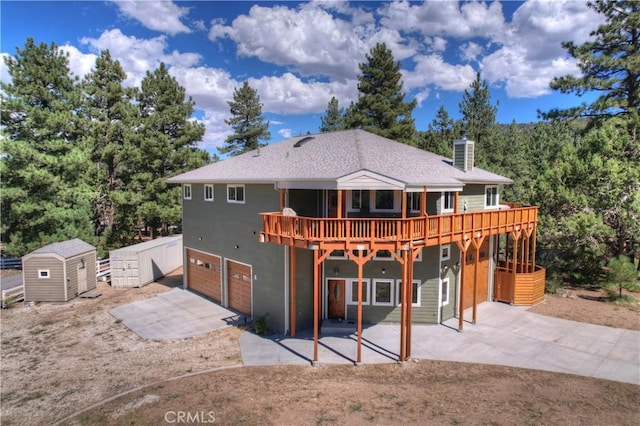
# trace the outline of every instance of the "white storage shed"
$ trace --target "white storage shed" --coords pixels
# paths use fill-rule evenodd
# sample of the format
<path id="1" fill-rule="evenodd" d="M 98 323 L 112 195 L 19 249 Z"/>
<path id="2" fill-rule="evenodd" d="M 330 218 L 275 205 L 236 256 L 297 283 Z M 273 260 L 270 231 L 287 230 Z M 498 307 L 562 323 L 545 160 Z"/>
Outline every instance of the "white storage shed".
<path id="1" fill-rule="evenodd" d="M 162 277 L 182 266 L 183 258 L 182 254 L 183 248 L 182 235 L 177 235 L 157 239 L 110 251 L 111 281 L 112 287 L 141 287 Z"/>

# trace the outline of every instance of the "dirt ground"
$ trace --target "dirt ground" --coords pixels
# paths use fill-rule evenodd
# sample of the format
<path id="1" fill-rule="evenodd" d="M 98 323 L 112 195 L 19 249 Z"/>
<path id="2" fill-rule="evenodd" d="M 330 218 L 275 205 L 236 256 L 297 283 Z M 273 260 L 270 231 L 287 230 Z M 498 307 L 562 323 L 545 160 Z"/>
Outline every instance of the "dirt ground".
<path id="1" fill-rule="evenodd" d="M 640 413 L 640 386 L 583 377 L 505 367 L 425 361 L 396 365 L 236 368 L 207 372 L 216 368 L 241 365 L 237 338 L 244 330 L 229 328 L 190 339 L 166 341 L 149 341 L 139 338 L 109 314 L 109 309 L 164 292 L 181 283 L 181 270 L 167 278 L 139 289 L 115 289 L 104 283 L 98 285 L 101 296 L 95 299 L 77 299 L 61 304 L 44 303 L 29 307 L 20 304 L 1 312 L 0 424 L 5 425 L 50 424 L 114 396 L 123 395 L 73 417 L 64 424 L 128 424 L 205 423 L 228 424 L 558 424 L 637 424 Z M 547 296 L 545 302 L 530 309 L 535 313 L 639 330 L 640 305 L 604 303 L 576 288 L 562 295 Z"/>

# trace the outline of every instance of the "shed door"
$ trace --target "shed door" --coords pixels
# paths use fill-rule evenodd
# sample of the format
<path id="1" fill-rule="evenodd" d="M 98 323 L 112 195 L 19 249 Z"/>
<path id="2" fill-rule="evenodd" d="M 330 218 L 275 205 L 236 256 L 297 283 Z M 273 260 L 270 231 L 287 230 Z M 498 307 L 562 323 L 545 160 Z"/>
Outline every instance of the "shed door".
<path id="1" fill-rule="evenodd" d="M 478 262 L 478 275 L 476 284 L 477 296 L 477 303 L 479 304 L 488 300 L 489 256 L 489 238 L 486 238 L 480 248 L 479 252 L 480 256 Z M 476 259 L 475 258 L 476 252 L 472 245 L 467 252 L 466 265 L 464 273 L 465 274 L 464 295 L 464 310 L 473 306 L 473 289 L 474 284 Z"/>
<path id="2" fill-rule="evenodd" d="M 77 290 L 78 294 L 82 294 L 88 290 L 87 281 L 87 270 L 86 265 L 83 260 L 83 262 L 79 263 L 77 267 Z"/>
<path id="3" fill-rule="evenodd" d="M 186 249 L 187 263 L 187 288 L 188 288 L 211 298 L 220 304 L 222 299 L 221 292 L 221 261 L 220 257 L 210 254 L 197 251 L 190 249 Z"/>
<path id="4" fill-rule="evenodd" d="M 252 315 L 252 295 L 251 291 L 252 285 L 252 275 L 251 266 L 227 260 L 227 275 L 228 303 L 229 307 L 235 310 L 250 316 Z"/>

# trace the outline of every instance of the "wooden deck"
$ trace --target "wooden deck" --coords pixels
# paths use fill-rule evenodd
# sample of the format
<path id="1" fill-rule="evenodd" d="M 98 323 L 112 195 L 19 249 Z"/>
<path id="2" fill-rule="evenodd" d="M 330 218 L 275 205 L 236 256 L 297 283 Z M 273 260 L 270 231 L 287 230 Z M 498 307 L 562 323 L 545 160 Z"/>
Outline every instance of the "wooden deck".
<path id="1" fill-rule="evenodd" d="M 330 245 L 332 249 L 353 249 L 355 245 L 363 246 L 361 250 L 368 250 L 376 246 L 393 247 L 400 249 L 408 245 L 415 247 L 439 245 L 481 237 L 535 228 L 538 217 L 538 207 L 525 207 L 514 204 L 510 208 L 502 210 L 491 210 L 465 213 L 405 218 L 319 218 L 296 216 L 287 216 L 278 212 L 270 213 L 262 213 L 263 221 L 262 241 L 272 243 L 305 247 L 316 245 Z"/>

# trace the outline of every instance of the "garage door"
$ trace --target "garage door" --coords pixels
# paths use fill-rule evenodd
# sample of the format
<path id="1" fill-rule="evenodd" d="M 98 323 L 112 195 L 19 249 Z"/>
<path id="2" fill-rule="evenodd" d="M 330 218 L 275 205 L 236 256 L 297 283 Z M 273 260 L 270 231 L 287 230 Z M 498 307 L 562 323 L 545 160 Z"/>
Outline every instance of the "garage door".
<path id="1" fill-rule="evenodd" d="M 187 288 L 195 291 L 213 299 L 218 302 L 222 301 L 221 292 L 221 262 L 220 257 L 190 249 L 186 249 L 187 259 L 187 280 L 188 278 Z"/>
<path id="2" fill-rule="evenodd" d="M 476 262 L 478 262 L 478 274 L 476 287 L 477 293 L 477 303 L 479 304 L 488 300 L 489 256 L 489 238 L 485 239 L 479 250 L 480 258 L 475 260 L 475 248 L 471 245 L 467 252 L 466 265 L 464 272 L 465 277 L 463 309 L 467 309 L 473 306 L 473 293 L 475 274 L 475 270 Z"/>
<path id="3" fill-rule="evenodd" d="M 228 294 L 228 306 L 237 311 L 252 316 L 252 303 L 251 290 L 252 278 L 251 266 L 228 260 L 227 261 L 227 272 Z"/>

